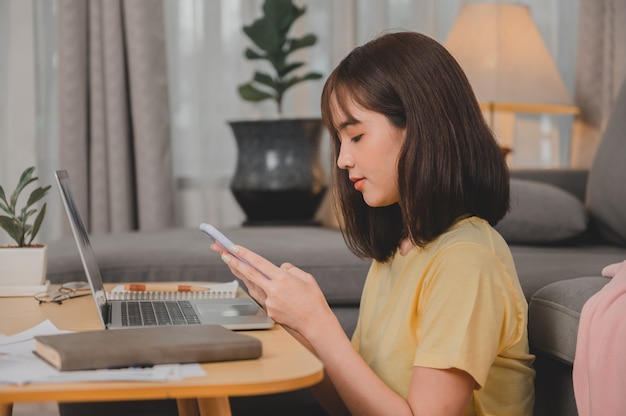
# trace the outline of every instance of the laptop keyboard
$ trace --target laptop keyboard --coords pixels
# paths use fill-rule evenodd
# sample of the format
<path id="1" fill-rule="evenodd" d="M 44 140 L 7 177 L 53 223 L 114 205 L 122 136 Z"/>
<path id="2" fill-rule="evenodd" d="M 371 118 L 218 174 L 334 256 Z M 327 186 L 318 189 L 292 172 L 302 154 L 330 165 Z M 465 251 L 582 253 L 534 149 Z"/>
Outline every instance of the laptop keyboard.
<path id="1" fill-rule="evenodd" d="M 200 320 L 189 301 L 123 301 L 121 307 L 122 326 L 145 326 L 178 325 L 200 324 Z"/>

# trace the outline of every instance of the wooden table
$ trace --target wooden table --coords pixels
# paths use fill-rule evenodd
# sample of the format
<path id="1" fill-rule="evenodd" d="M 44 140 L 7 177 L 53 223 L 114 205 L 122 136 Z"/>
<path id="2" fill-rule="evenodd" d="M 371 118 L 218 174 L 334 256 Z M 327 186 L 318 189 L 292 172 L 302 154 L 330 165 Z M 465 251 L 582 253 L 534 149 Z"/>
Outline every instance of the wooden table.
<path id="1" fill-rule="evenodd" d="M 189 378 L 172 382 L 93 382 L 71 383 L 38 383 L 19 386 L 15 385 L 0 384 L 0 416 L 11 415 L 13 403 L 46 401 L 71 402 L 163 399 L 177 399 L 179 415 L 231 415 L 228 396 L 261 395 L 288 391 L 311 386 L 323 379 L 323 367 L 320 361 L 281 327 L 275 324 L 274 329 L 244 332 L 261 340 L 263 347 L 262 357 L 254 360 L 223 362 L 201 364 L 207 374 L 203 377 Z M 12 298 L 0 298 L 0 334 L 11 335 L 26 330 L 47 319 L 60 329 L 79 331 L 101 329 L 92 296 L 70 299 L 61 305 L 53 303 L 40 305 L 34 299 L 26 297 Z"/>

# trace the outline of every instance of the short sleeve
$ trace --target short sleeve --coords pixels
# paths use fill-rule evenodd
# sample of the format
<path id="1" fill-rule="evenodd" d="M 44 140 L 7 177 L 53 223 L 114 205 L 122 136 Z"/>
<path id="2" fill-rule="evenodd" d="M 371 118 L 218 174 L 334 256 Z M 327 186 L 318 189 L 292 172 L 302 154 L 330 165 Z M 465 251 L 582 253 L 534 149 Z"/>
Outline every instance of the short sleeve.
<path id="1" fill-rule="evenodd" d="M 483 246 L 472 244 L 458 244 L 447 249 L 433 262 L 418 309 L 419 328 L 418 343 L 414 365 L 442 369 L 455 368 L 468 372 L 481 387 L 485 385 L 490 367 L 500 351 L 516 342 L 523 334 L 519 327 L 522 312 L 517 303 L 511 278 L 497 256 Z"/>

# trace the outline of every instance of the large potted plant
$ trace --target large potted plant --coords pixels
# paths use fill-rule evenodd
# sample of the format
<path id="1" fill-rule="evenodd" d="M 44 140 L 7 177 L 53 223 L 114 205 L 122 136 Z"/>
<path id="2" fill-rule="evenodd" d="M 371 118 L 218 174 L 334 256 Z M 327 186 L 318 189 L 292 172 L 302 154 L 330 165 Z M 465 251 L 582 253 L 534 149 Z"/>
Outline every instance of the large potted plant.
<path id="1" fill-rule="evenodd" d="M 47 260 L 47 246 L 33 242 L 45 217 L 46 207 L 45 202 L 39 210 L 34 206 L 49 192 L 50 186 L 36 187 L 30 194 L 27 200 L 21 206 L 18 204 L 21 192 L 30 184 L 38 180 L 38 177 L 34 176 L 35 167 L 30 167 L 23 172 L 15 189 L 8 198 L 2 186 L 0 186 L 0 210 L 7 215 L 0 215 L 0 226 L 16 244 L 0 245 L 0 286 L 22 286 L 41 285 L 45 279 Z"/>
<path id="2" fill-rule="evenodd" d="M 297 50 L 312 46 L 318 41 L 314 33 L 295 38 L 288 36 L 293 23 L 306 12 L 305 7 L 298 8 L 289 0 L 265 0 L 262 7 L 263 15 L 248 25 L 243 27 L 243 31 L 255 46 L 245 48 L 244 57 L 249 60 L 268 61 L 272 73 L 256 70 L 251 81 L 238 86 L 240 98 L 253 102 L 272 100 L 276 103 L 279 118 L 248 121 L 229 121 L 237 143 L 238 155 L 236 170 L 230 186 L 232 193 L 246 215 L 246 225 L 280 224 L 315 224 L 314 217 L 326 190 L 324 174 L 320 159 L 320 144 L 322 128 L 321 118 L 283 118 L 283 99 L 286 92 L 297 84 L 322 78 L 321 73 L 311 72 L 299 75 L 295 72 L 304 66 L 304 62 L 289 62 L 288 58 Z"/>

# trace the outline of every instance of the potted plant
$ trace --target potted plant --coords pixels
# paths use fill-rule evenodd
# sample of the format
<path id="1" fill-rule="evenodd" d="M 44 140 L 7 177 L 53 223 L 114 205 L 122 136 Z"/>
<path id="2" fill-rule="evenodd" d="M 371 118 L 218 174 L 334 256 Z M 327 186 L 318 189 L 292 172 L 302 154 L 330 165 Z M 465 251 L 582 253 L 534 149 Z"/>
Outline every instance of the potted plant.
<path id="1" fill-rule="evenodd" d="M 0 210 L 7 215 L 0 215 L 0 226 L 15 243 L 13 244 L 0 246 L 0 286 L 18 286 L 41 285 L 45 279 L 47 260 L 47 247 L 42 244 L 33 243 L 46 214 L 46 206 L 45 202 L 39 210 L 34 206 L 49 192 L 50 186 L 38 187 L 31 192 L 27 200 L 19 208 L 18 201 L 23 189 L 39 179 L 34 175 L 35 167 L 29 167 L 22 173 L 17 186 L 8 199 L 3 187 L 0 185 Z"/>
<path id="2" fill-rule="evenodd" d="M 309 72 L 299 76 L 296 71 L 304 66 L 304 62 L 289 62 L 290 55 L 297 50 L 313 46 L 318 41 L 315 34 L 307 34 L 301 37 L 288 37 L 293 23 L 305 13 L 306 7 L 298 7 L 290 0 L 265 0 L 262 7 L 263 15 L 248 25 L 243 27 L 243 31 L 255 46 L 245 48 L 244 57 L 249 60 L 269 62 L 272 73 L 255 71 L 252 80 L 238 86 L 238 93 L 242 99 L 253 102 L 275 100 L 279 118 L 270 120 L 236 121 L 229 122 L 237 143 L 238 153 L 237 165 L 230 188 L 247 217 L 246 225 L 279 224 L 304 224 L 315 223 L 313 218 L 326 191 L 325 179 L 320 160 L 320 144 L 322 128 L 321 118 L 306 118 L 288 119 L 282 117 L 284 95 L 289 89 L 302 82 L 321 79 L 322 75 L 316 72 Z"/>

